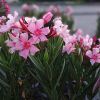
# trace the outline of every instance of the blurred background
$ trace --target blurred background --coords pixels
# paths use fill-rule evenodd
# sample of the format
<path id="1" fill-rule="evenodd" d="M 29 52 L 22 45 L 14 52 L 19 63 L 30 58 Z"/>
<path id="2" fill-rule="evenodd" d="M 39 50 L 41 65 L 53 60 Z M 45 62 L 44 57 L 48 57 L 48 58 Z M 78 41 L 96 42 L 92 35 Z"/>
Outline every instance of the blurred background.
<path id="1" fill-rule="evenodd" d="M 97 29 L 100 27 L 99 22 L 100 24 L 99 12 L 100 14 L 100 0 L 5 0 L 10 4 L 11 8 L 11 12 L 15 11 L 14 10 L 18 11 L 20 16 L 24 15 L 29 16 L 38 16 L 38 17 L 43 13 L 48 11 L 52 11 L 56 16 L 62 16 L 63 18 L 63 22 L 67 23 L 72 30 L 75 30 L 79 28 L 83 30 L 84 32 L 84 34 L 90 34 L 92 37 L 95 33 L 96 34 L 99 36 L 98 33 L 100 29 Z"/>

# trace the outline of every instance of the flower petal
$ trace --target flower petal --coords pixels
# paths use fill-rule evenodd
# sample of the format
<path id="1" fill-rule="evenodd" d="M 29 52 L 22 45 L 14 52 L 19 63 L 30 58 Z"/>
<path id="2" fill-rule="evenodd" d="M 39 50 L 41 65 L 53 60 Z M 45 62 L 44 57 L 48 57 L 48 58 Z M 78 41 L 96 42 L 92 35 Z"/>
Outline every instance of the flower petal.
<path id="1" fill-rule="evenodd" d="M 34 33 L 35 29 L 36 31 L 35 23 L 31 22 L 28 26 L 28 30 L 32 33 Z"/>
<path id="2" fill-rule="evenodd" d="M 31 55 L 35 55 L 35 53 L 39 51 L 39 50 L 36 46 L 32 45 L 30 49 L 30 53 Z"/>
<path id="3" fill-rule="evenodd" d="M 29 49 L 25 49 L 25 50 L 19 52 L 19 55 L 26 59 L 27 59 L 27 58 L 29 55 Z"/>
<path id="4" fill-rule="evenodd" d="M 92 55 L 92 51 L 90 50 L 89 50 L 86 52 L 86 56 L 90 57 L 91 59 Z"/>
<path id="5" fill-rule="evenodd" d="M 44 20 L 42 19 L 40 19 L 36 21 L 36 28 L 39 29 L 43 27 L 44 25 Z"/>
<path id="6" fill-rule="evenodd" d="M 20 41 L 24 42 L 28 40 L 28 33 L 22 33 L 20 36 Z"/>
<path id="7" fill-rule="evenodd" d="M 93 54 L 95 54 L 99 53 L 99 48 L 93 48 Z"/>
<path id="8" fill-rule="evenodd" d="M 39 37 L 42 42 L 49 40 L 47 39 L 46 36 L 42 35 Z"/>
<path id="9" fill-rule="evenodd" d="M 47 28 L 43 28 L 41 29 L 43 34 L 46 35 L 50 32 L 50 31 L 49 27 L 45 27 Z"/>

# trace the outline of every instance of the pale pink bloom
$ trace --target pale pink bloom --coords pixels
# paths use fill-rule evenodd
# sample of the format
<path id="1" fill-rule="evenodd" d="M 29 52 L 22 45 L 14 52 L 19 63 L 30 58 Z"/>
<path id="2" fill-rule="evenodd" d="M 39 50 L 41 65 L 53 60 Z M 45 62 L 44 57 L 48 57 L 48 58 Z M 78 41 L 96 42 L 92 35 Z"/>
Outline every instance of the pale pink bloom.
<path id="1" fill-rule="evenodd" d="M 46 13 L 43 17 L 44 21 L 44 23 L 47 23 L 52 19 L 53 15 L 51 12 Z"/>
<path id="2" fill-rule="evenodd" d="M 34 17 L 30 18 L 32 17 L 22 17 L 22 19 L 21 17 L 19 21 L 15 23 L 15 27 L 20 29 L 21 33 L 24 32 L 28 32 L 29 34 L 28 25 L 31 23 L 36 22 L 37 19 Z"/>
<path id="3" fill-rule="evenodd" d="M 29 24 L 28 29 L 31 33 L 32 36 L 33 36 L 33 38 L 36 38 L 39 43 L 40 41 L 47 41 L 47 38 L 46 35 L 48 35 L 49 32 L 50 32 L 49 27 L 44 27 L 44 20 L 42 19 L 36 21 L 35 23 L 32 22 Z M 44 27 L 44 28 L 43 27 Z"/>
<path id="4" fill-rule="evenodd" d="M 90 49 L 93 43 L 93 38 L 92 38 L 88 35 L 84 36 L 81 36 L 79 40 L 79 43 L 80 41 L 82 48 L 83 46 L 86 50 Z"/>
<path id="5" fill-rule="evenodd" d="M 75 34 L 77 35 L 75 36 L 81 36 L 83 33 L 84 32 L 80 29 L 78 29 Z"/>
<path id="6" fill-rule="evenodd" d="M 75 47 L 73 44 L 69 43 L 70 44 L 65 44 L 63 47 L 63 48 L 62 52 L 65 53 L 63 52 L 67 52 L 67 54 L 69 54 L 75 51 L 76 48 Z"/>
<path id="7" fill-rule="evenodd" d="M 32 5 L 31 6 L 31 10 L 34 12 L 39 12 L 39 6 L 35 4 L 34 4 Z"/>
<path id="8" fill-rule="evenodd" d="M 36 44 L 36 39 L 35 38 L 30 38 L 28 37 L 28 34 L 27 33 L 23 33 L 20 35 L 20 39 L 19 39 L 20 41 L 16 43 L 16 50 L 19 50 L 19 55 L 23 57 L 26 59 L 29 55 L 35 55 L 35 53 L 39 51 L 39 49 L 34 44 Z M 28 38 L 29 38 L 29 39 Z"/>
<path id="9" fill-rule="evenodd" d="M 10 39 L 9 39 L 5 41 L 6 45 L 10 48 L 9 51 L 10 53 L 14 53 L 16 50 L 16 44 L 19 40 L 19 34 L 14 32 L 10 34 L 9 35 Z"/>
<path id="10" fill-rule="evenodd" d="M 12 14 L 8 14 L 7 18 L 9 19 L 6 23 L 6 24 L 0 26 L 0 33 L 4 33 L 10 31 L 11 27 L 13 27 L 16 21 L 16 19 L 18 15 L 18 14 L 15 10 L 14 15 L 14 17 Z"/>
<path id="11" fill-rule="evenodd" d="M 23 4 L 22 7 L 21 7 L 24 12 L 26 12 L 30 11 L 30 6 L 27 4 Z"/>
<path id="12" fill-rule="evenodd" d="M 60 6 L 56 5 L 52 5 L 48 7 L 47 12 L 51 12 L 55 14 L 58 13 L 60 13 Z"/>
<path id="13" fill-rule="evenodd" d="M 62 37 L 64 41 L 66 40 L 67 36 L 69 36 L 70 29 L 69 31 L 68 26 L 69 25 L 64 25 L 62 28 L 60 33 L 59 36 Z"/>
<path id="14" fill-rule="evenodd" d="M 8 14 L 7 18 L 9 19 L 6 24 L 9 25 L 13 25 L 15 23 L 18 16 L 18 11 L 17 13 L 15 10 L 14 15 L 10 14 Z"/>
<path id="15" fill-rule="evenodd" d="M 86 54 L 90 59 L 91 64 L 94 65 L 96 63 L 100 63 L 100 49 L 98 48 L 93 48 L 92 52 L 91 50 L 88 50 L 86 53 Z"/>
<path id="16" fill-rule="evenodd" d="M 36 22 L 37 18 L 36 20 L 36 17 L 32 16 L 34 17 L 25 17 L 25 21 L 29 24 L 31 23 L 29 22 Z"/>
<path id="17" fill-rule="evenodd" d="M 100 43 L 100 38 L 98 40 Z"/>
<path id="18" fill-rule="evenodd" d="M 62 27 L 64 26 L 62 22 L 60 17 L 54 19 L 54 25 L 53 27 L 56 31 L 58 36 L 62 31 Z"/>

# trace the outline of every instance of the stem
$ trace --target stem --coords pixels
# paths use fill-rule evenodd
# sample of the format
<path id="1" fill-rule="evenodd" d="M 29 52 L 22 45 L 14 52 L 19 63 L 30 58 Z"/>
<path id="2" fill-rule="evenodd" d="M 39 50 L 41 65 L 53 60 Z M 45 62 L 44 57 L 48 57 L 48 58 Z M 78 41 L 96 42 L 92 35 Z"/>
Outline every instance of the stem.
<path id="1" fill-rule="evenodd" d="M 60 80 L 64 70 L 65 66 L 65 59 L 63 65 L 63 66 L 59 76 L 58 78 L 55 86 L 54 88 L 55 90 Z"/>
<path id="2" fill-rule="evenodd" d="M 78 80 L 78 76 L 77 69 L 75 67 L 75 65 L 74 65 L 70 56 L 70 55 L 67 54 L 70 62 L 72 66 L 73 67 L 76 74 Z"/>

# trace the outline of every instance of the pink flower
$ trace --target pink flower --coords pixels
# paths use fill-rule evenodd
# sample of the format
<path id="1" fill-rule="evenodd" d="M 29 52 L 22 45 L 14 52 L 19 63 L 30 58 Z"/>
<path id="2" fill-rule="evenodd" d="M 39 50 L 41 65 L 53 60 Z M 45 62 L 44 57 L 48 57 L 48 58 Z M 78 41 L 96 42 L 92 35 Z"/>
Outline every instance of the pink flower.
<path id="1" fill-rule="evenodd" d="M 36 43 L 36 39 L 32 38 L 28 39 L 28 34 L 26 33 L 24 33 L 20 35 L 20 40 L 16 45 L 17 48 L 15 49 L 19 50 L 19 55 L 25 58 L 25 59 L 30 55 L 36 55 L 34 54 L 40 50 L 34 45 Z"/>
<path id="2" fill-rule="evenodd" d="M 14 53 L 16 50 L 16 44 L 19 40 L 19 34 L 17 33 L 11 33 L 13 34 L 9 34 L 10 39 L 6 40 L 5 42 L 8 47 L 10 47 L 9 51 L 10 53 Z"/>
<path id="3" fill-rule="evenodd" d="M 90 59 L 91 64 L 94 65 L 94 63 L 100 63 L 100 49 L 98 48 L 93 48 L 93 51 L 89 50 L 86 52 L 86 54 Z"/>
<path id="4" fill-rule="evenodd" d="M 67 54 L 69 54 L 75 51 L 76 48 L 75 48 L 74 44 L 68 43 L 70 44 L 65 44 L 63 47 L 63 48 L 62 52 L 65 53 L 63 52 L 67 52 Z"/>
<path id="5" fill-rule="evenodd" d="M 7 0 L 1 0 L 0 3 L 0 7 L 3 6 L 3 7 L 5 11 L 4 10 L 6 16 L 7 15 L 10 13 L 10 8 L 7 2 L 5 1 Z"/>
<path id="6" fill-rule="evenodd" d="M 7 40 L 6 43 L 8 47 L 10 47 L 10 49 L 9 49 L 10 53 L 15 53 L 13 52 L 18 51 L 20 56 L 24 57 L 26 59 L 29 55 L 33 55 L 40 50 L 33 44 L 36 44 L 36 39 L 30 38 L 29 38 L 27 33 L 23 33 L 19 35 L 20 34 L 13 33 L 11 34 L 9 34 L 10 40 Z"/>
<path id="7" fill-rule="evenodd" d="M 31 6 L 31 10 L 34 12 L 39 12 L 39 6 L 35 4 L 34 4 L 32 5 Z"/>
<path id="8" fill-rule="evenodd" d="M 44 20 L 42 19 L 38 20 L 36 22 L 32 22 L 29 24 L 28 29 L 31 33 L 31 36 L 32 34 L 33 38 L 36 38 L 38 42 L 43 41 L 47 41 L 47 39 L 46 35 L 50 32 L 49 27 L 47 27 L 43 28 L 44 24 Z"/>
<path id="9" fill-rule="evenodd" d="M 54 14 L 59 14 L 60 12 L 60 6 L 58 5 L 52 5 L 48 7 L 47 12 L 52 12 Z"/>
<path id="10" fill-rule="evenodd" d="M 54 20 L 54 27 L 53 27 L 55 31 L 56 29 L 56 34 L 63 38 L 63 39 L 66 38 L 70 31 L 68 29 L 68 25 L 64 25 L 62 22 L 60 17 L 59 17 L 55 19 Z"/>
<path id="11" fill-rule="evenodd" d="M 23 4 L 22 7 L 21 7 L 24 12 L 29 12 L 30 10 L 30 6 L 27 4 Z"/>
<path id="12" fill-rule="evenodd" d="M 43 17 L 44 21 L 44 23 L 47 23 L 52 19 L 53 15 L 51 12 L 46 13 Z"/>
<path id="13" fill-rule="evenodd" d="M 6 14 L 7 16 L 10 12 L 10 6 L 6 3 L 5 6 Z"/>
<path id="14" fill-rule="evenodd" d="M 10 31 L 10 30 L 14 25 L 16 21 L 16 19 L 18 15 L 18 14 L 15 10 L 14 15 L 14 17 L 12 14 L 8 14 L 7 18 L 9 19 L 5 24 L 0 26 L 0 33 L 4 33 Z"/>
<path id="15" fill-rule="evenodd" d="M 82 47 L 86 50 L 90 49 L 93 43 L 93 39 L 92 37 L 91 39 L 89 35 L 83 36 L 80 35 L 78 38 L 78 40 L 80 43 L 81 47 Z"/>

